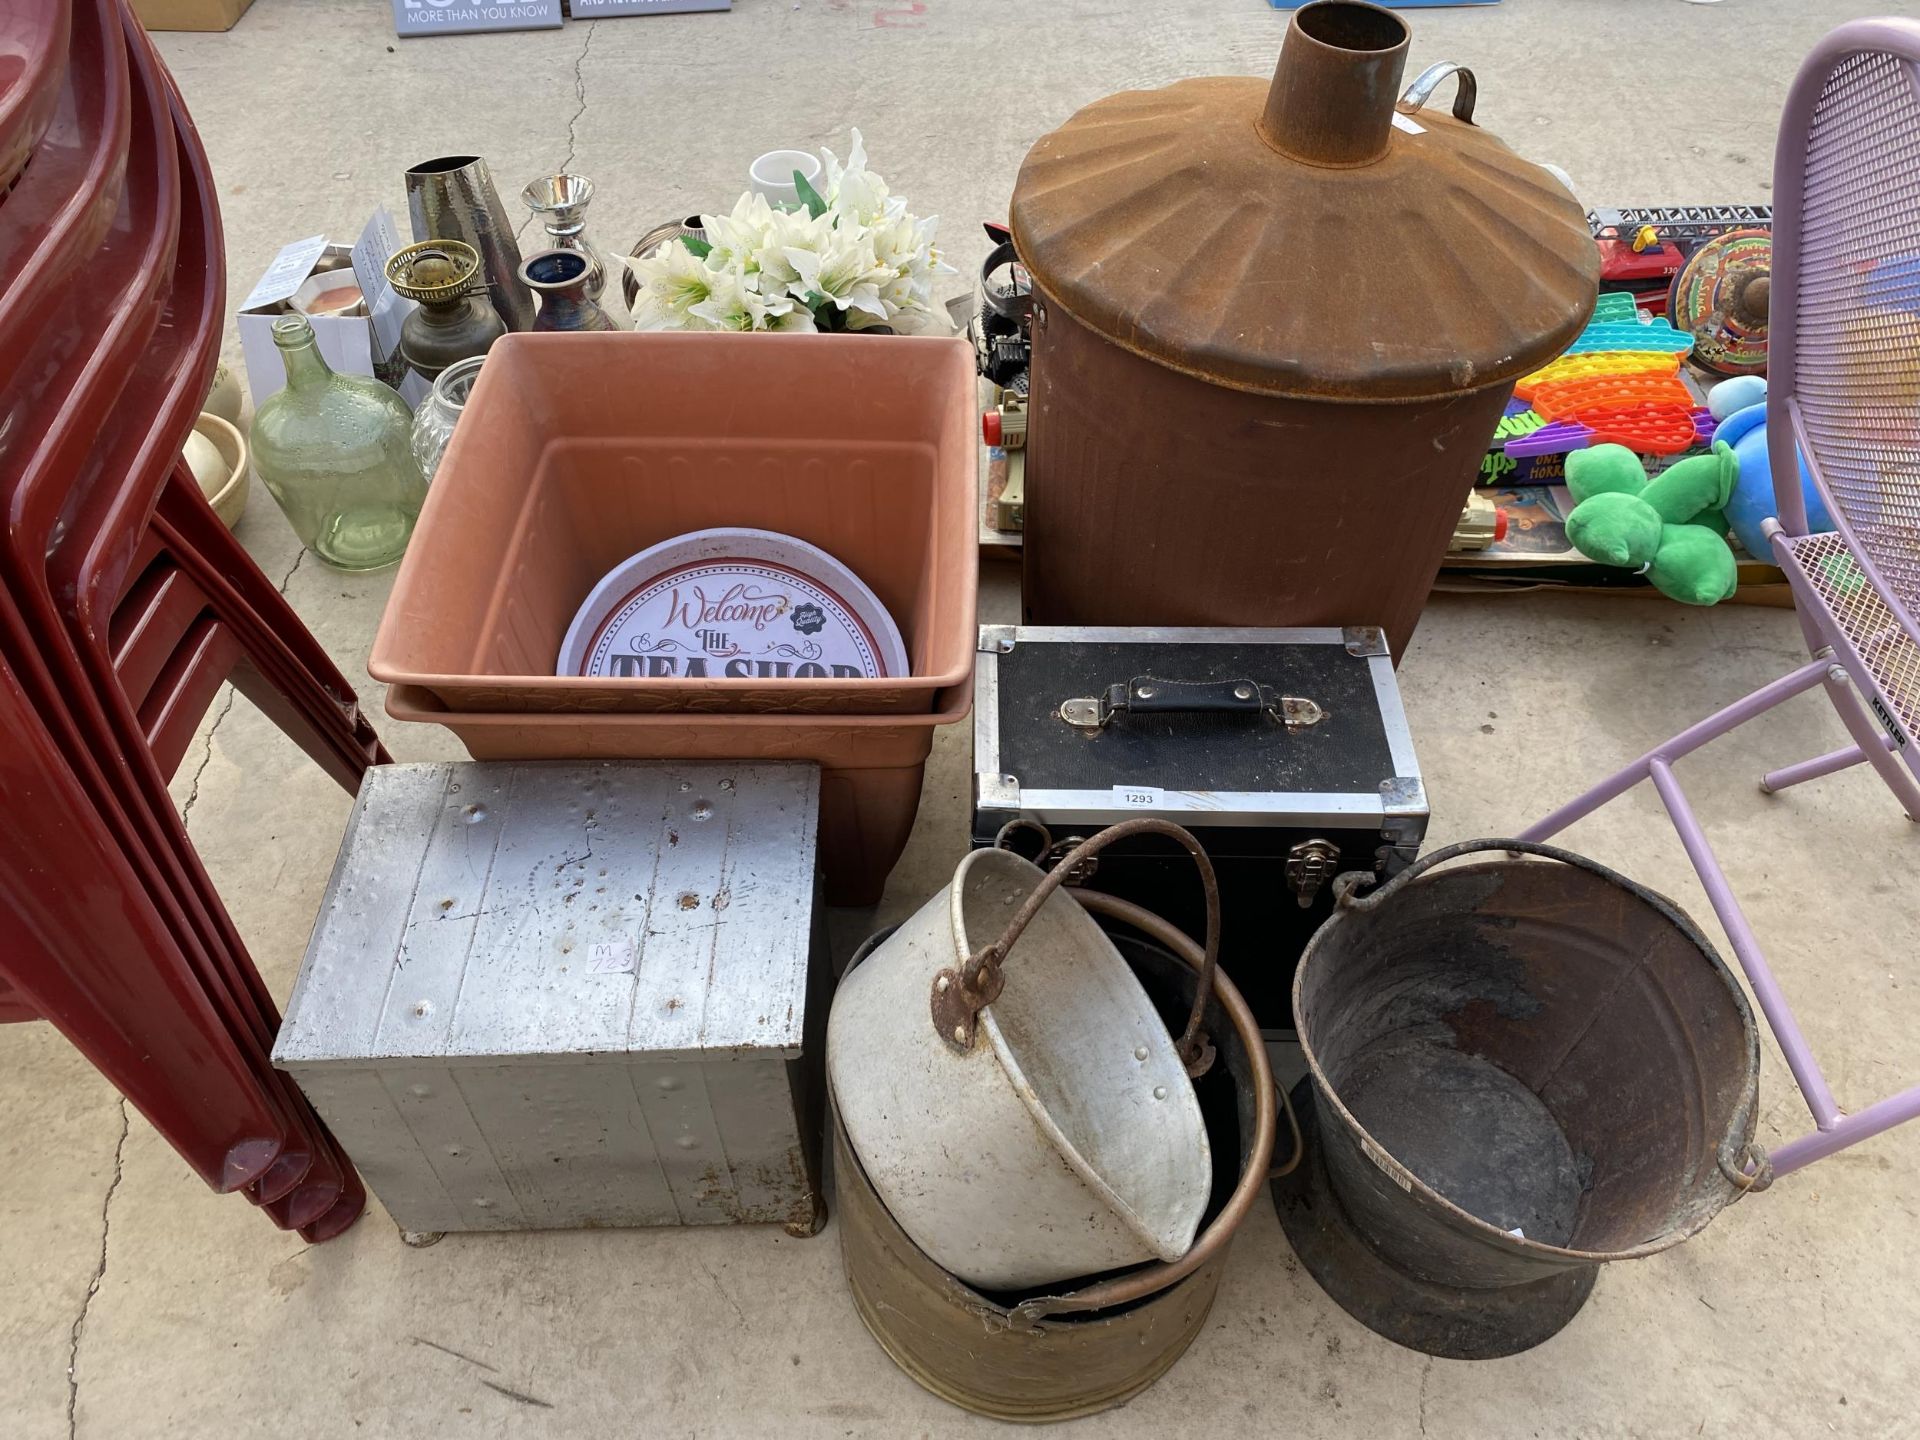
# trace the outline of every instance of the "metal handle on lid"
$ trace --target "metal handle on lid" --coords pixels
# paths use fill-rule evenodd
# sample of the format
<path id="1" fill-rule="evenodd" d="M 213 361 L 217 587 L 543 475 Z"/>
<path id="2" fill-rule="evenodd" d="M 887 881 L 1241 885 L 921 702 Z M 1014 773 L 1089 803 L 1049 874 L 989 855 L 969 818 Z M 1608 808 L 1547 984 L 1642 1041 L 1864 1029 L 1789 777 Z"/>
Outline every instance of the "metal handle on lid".
<path id="1" fill-rule="evenodd" d="M 1199 868 L 1205 901 L 1207 928 L 1200 982 L 1188 1021 L 1175 1048 L 1189 1075 L 1198 1078 L 1212 1065 L 1213 1048 L 1200 1029 L 1217 962 L 1220 934 L 1220 904 L 1218 883 L 1211 861 L 1197 839 L 1188 830 L 1162 819 L 1141 817 L 1110 826 L 1073 848 L 1041 881 L 1020 906 L 999 938 L 972 955 L 958 969 L 943 967 L 934 978 L 930 999 L 932 1020 L 942 1042 L 963 1053 L 971 1048 L 977 1032 L 977 1014 L 999 996 L 1004 984 L 1002 963 L 1042 907 L 1086 859 L 1114 843 L 1138 834 L 1159 833 L 1175 840 L 1190 854 Z"/>
<path id="2" fill-rule="evenodd" d="M 1401 114 L 1412 114 L 1422 108 L 1442 81 L 1449 76 L 1456 76 L 1458 82 L 1452 110 L 1454 118 L 1466 124 L 1472 124 L 1477 94 L 1477 82 L 1471 70 L 1454 62 L 1438 62 L 1424 69 L 1406 89 L 1396 107 Z"/>
<path id="3" fill-rule="evenodd" d="M 1097 892 L 1071 891 L 1075 900 L 1092 914 L 1118 920 L 1160 944 L 1194 970 L 1203 972 L 1198 978 L 1228 1014 L 1230 1024 L 1248 1045 L 1254 1104 L 1253 1141 L 1245 1155 L 1239 1180 L 1222 1209 L 1180 1260 L 1146 1266 L 1073 1292 L 1028 1298 L 1014 1307 L 1008 1318 L 1014 1329 L 1031 1329 L 1048 1316 L 1108 1309 L 1160 1293 L 1214 1260 L 1230 1242 L 1269 1180 L 1276 1125 L 1276 1094 L 1280 1092 L 1271 1075 L 1252 1013 L 1225 973 L 1204 974 L 1206 958 L 1198 945 L 1178 927 L 1133 903 Z"/>

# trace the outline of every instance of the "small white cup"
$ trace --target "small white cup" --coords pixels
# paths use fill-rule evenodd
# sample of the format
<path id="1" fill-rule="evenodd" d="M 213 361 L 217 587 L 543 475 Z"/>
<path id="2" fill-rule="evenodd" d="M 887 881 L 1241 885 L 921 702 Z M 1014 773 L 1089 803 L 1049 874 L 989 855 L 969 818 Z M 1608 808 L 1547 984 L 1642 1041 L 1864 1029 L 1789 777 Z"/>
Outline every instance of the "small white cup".
<path id="1" fill-rule="evenodd" d="M 817 185 L 822 172 L 822 163 L 817 156 L 803 151 L 782 149 L 768 152 L 756 158 L 749 167 L 750 190 L 777 208 L 791 210 L 801 208 L 802 202 L 793 178 L 796 170 L 812 185 Z"/>

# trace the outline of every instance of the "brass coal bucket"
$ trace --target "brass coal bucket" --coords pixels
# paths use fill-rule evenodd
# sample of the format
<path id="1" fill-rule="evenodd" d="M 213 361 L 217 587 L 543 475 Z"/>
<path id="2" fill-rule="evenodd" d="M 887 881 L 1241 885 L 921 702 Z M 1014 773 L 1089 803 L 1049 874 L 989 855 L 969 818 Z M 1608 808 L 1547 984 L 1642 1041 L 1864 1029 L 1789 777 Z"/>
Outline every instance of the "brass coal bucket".
<path id="1" fill-rule="evenodd" d="M 986 1294 L 963 1284 L 928 1258 L 893 1220 L 847 1143 L 834 1097 L 833 1186 L 844 1265 L 856 1310 L 881 1347 L 916 1383 L 951 1403 L 979 1414 L 1013 1422 L 1055 1422 L 1112 1408 L 1147 1387 L 1177 1361 L 1201 1330 L 1219 1287 L 1232 1238 L 1267 1180 L 1274 1136 L 1276 1095 L 1258 1028 L 1238 989 L 1217 969 L 1203 1024 L 1215 1048 L 1216 1062 L 1196 1084 L 1214 1156 L 1213 1196 L 1200 1235 L 1181 1261 L 1151 1264 L 1092 1280 L 1064 1293 Z M 1131 903 L 1089 892 L 1068 891 L 1100 919 L 1165 1018 L 1177 1026 L 1189 1012 L 1203 959 L 1202 948 L 1175 927 Z M 869 939 L 854 965 L 886 938 Z"/>

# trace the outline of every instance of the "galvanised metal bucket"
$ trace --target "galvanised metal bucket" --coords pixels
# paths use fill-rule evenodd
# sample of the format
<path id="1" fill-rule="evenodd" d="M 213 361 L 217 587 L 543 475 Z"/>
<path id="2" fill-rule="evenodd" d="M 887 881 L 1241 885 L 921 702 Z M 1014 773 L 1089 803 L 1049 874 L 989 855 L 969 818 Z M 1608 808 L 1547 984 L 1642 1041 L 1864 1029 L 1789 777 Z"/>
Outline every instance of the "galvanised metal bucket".
<path id="1" fill-rule="evenodd" d="M 1434 851 L 1366 899 L 1354 894 L 1372 875 L 1339 876 L 1336 910 L 1305 949 L 1294 983 L 1294 1015 L 1309 1068 L 1308 1164 L 1274 1186 L 1283 1227 L 1308 1270 L 1337 1302 L 1374 1331 L 1419 1351 L 1452 1358 L 1488 1358 L 1529 1349 L 1563 1328 L 1586 1300 L 1602 1263 L 1651 1255 L 1694 1235 L 1734 1198 L 1767 1182 L 1765 1156 L 1755 1145 L 1759 1042 L 1744 992 L 1702 934 L 1673 903 L 1586 858 L 1548 846 L 1486 839 Z M 1453 858 L 1492 850 L 1502 858 L 1439 872 Z M 1539 865 L 1503 853 L 1522 852 L 1555 862 Z"/>
<path id="2" fill-rule="evenodd" d="M 1195 1085 L 1214 1156 L 1213 1191 L 1198 1239 L 1179 1263 L 1150 1265 L 1059 1293 L 989 1294 L 965 1285 L 930 1259 L 896 1223 L 848 1145 L 835 1105 L 834 1208 L 849 1285 L 858 1314 L 887 1354 L 921 1386 L 953 1404 L 998 1419 L 1028 1423 L 1064 1420 L 1117 1406 L 1148 1386 L 1175 1363 L 1201 1331 L 1225 1270 L 1229 1245 L 1268 1176 L 1275 1128 L 1275 1092 L 1258 1028 L 1238 990 L 1216 969 L 1202 1022 L 1216 1050 L 1216 1062 Z M 1126 901 L 1077 890 L 1074 897 L 1097 915 L 1170 1026 L 1189 1012 L 1204 962 L 1203 950 L 1180 931 Z M 884 933 L 863 946 L 863 956 L 885 939 Z"/>

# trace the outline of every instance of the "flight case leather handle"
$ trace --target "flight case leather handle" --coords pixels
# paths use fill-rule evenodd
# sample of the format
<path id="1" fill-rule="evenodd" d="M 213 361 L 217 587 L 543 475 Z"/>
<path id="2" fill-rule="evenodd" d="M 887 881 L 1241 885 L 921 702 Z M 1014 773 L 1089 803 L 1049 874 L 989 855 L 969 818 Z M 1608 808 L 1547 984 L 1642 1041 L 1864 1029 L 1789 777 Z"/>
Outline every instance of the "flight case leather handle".
<path id="1" fill-rule="evenodd" d="M 1103 729 L 1121 715 L 1160 716 L 1189 714 L 1262 716 L 1270 713 L 1292 731 L 1318 724 L 1326 714 L 1313 700 L 1284 694 L 1249 678 L 1200 681 L 1179 681 L 1138 675 L 1125 684 L 1112 684 L 1096 696 L 1068 699 L 1058 708 L 1061 719 L 1070 725 L 1089 730 Z"/>

